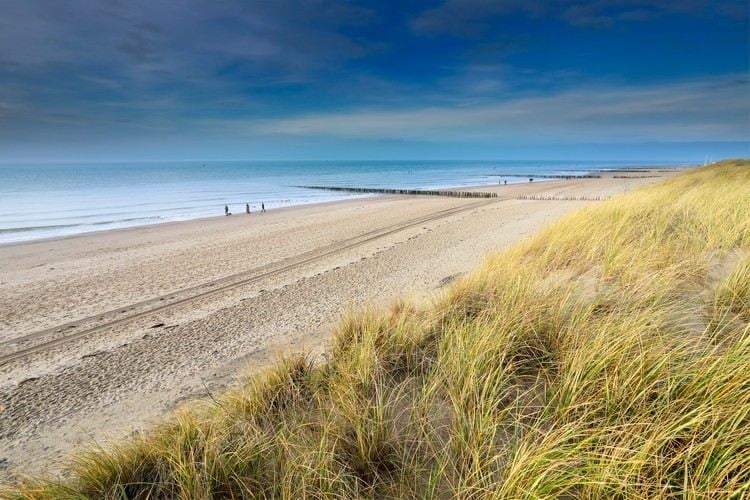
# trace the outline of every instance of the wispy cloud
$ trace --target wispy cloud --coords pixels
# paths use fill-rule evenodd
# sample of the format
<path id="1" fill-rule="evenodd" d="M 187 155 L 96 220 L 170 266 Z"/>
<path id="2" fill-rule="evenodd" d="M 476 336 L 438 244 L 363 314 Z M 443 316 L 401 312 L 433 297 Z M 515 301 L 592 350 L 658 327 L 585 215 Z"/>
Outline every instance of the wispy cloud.
<path id="1" fill-rule="evenodd" d="M 303 136 L 331 136 L 349 138 L 381 138 L 423 140 L 460 139 L 509 141 L 518 140 L 584 141 L 651 140 L 750 140 L 750 103 L 747 99 L 749 83 L 746 74 L 727 77 L 703 79 L 649 86 L 606 86 L 574 88 L 544 96 L 514 98 L 488 105 L 453 107 L 428 107 L 393 110 L 367 109 L 342 113 L 327 113 L 272 120 L 265 120 L 246 124 L 248 133 L 256 134 Z"/>
<path id="2" fill-rule="evenodd" d="M 0 19 L 0 87 L 15 86 L 23 91 L 28 102 L 53 104 L 54 94 L 65 93 L 65 98 L 56 99 L 56 104 L 84 105 L 101 92 L 109 93 L 109 97 L 134 102 L 142 95 L 167 91 L 176 96 L 183 93 L 186 101 L 194 101 L 198 92 L 242 93 L 248 89 L 272 85 L 299 84 L 318 77 L 320 73 L 367 54 L 371 49 L 369 42 L 347 34 L 347 30 L 377 19 L 371 10 L 351 5 L 343 0 L 327 2 L 279 0 L 272 2 L 245 2 L 238 0 L 201 1 L 133 0 L 125 2 L 99 2 L 88 0 L 71 0 L 64 2 L 25 0 L 4 2 Z M 117 82 L 117 93 L 109 84 L 97 85 L 104 80 Z"/>
<path id="3" fill-rule="evenodd" d="M 164 123 L 172 122 L 176 128 L 197 115 L 256 114 L 274 107 L 274 97 L 256 98 L 251 94 L 269 89 L 279 93 L 286 87 L 300 87 L 338 70 L 344 64 L 379 49 L 375 44 L 350 34 L 351 30 L 379 21 L 374 11 L 342 0 L 297 2 L 293 0 L 276 0 L 272 2 L 245 2 L 241 0 L 200 1 L 138 0 L 99 2 L 91 0 L 71 0 L 51 3 L 43 0 L 3 1 L 0 19 L 0 102 L 0 144 L 25 130 L 29 136 L 41 135 L 68 119 L 70 128 L 80 127 L 83 136 L 85 127 L 111 127 L 115 124 L 137 123 L 144 129 L 162 128 Z"/>
<path id="4" fill-rule="evenodd" d="M 747 3 L 743 0 L 726 0 L 717 5 L 707 0 L 663 0 L 656 2 L 648 0 L 553 0 L 542 2 L 519 0 L 446 0 L 438 6 L 427 9 L 414 19 L 411 27 L 417 32 L 426 34 L 474 37 L 486 35 L 492 26 L 492 18 L 514 14 L 521 14 L 533 18 L 547 17 L 562 20 L 574 26 L 583 27 L 605 27 L 617 23 L 626 23 L 650 21 L 668 13 L 673 13 L 728 16 L 741 18 L 743 14 L 747 17 Z"/>

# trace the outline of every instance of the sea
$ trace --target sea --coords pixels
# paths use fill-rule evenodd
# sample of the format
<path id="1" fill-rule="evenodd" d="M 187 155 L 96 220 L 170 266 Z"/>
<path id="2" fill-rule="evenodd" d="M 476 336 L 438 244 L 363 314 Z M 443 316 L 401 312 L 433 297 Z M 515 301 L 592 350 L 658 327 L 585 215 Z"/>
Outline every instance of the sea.
<path id="1" fill-rule="evenodd" d="M 652 166 L 669 166 L 665 162 L 563 161 L 314 161 L 225 161 L 219 162 L 182 161 L 176 162 L 26 164 L 0 164 L 0 244 L 72 235 L 88 232 L 224 215 L 225 204 L 233 213 L 243 213 L 247 202 L 255 213 L 264 203 L 267 211 L 290 206 L 332 201 L 369 195 L 309 189 L 300 186 L 325 186 L 412 189 L 428 189 L 524 182 L 530 177 L 544 175 L 584 175 L 595 171 Z"/>

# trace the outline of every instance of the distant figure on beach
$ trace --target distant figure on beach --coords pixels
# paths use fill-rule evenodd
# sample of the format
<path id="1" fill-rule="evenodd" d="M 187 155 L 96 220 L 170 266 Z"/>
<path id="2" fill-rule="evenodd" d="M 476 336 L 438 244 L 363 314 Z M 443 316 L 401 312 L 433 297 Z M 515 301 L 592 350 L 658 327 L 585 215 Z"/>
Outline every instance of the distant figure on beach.
<path id="1" fill-rule="evenodd" d="M 266 212 L 264 203 L 262 201 L 261 206 L 261 210 L 262 212 Z"/>
<path id="2" fill-rule="evenodd" d="M 246 213 L 249 214 L 250 214 L 250 210 L 249 203 L 246 203 Z"/>
<path id="3" fill-rule="evenodd" d="M 530 177 L 529 182 L 533 182 L 533 178 L 531 178 Z"/>
<path id="4" fill-rule="evenodd" d="M 504 180 L 504 185 L 507 185 L 507 180 Z"/>
<path id="5" fill-rule="evenodd" d="M 231 215 L 230 211 L 229 210 L 228 205 L 225 205 L 225 216 L 227 216 Z"/>

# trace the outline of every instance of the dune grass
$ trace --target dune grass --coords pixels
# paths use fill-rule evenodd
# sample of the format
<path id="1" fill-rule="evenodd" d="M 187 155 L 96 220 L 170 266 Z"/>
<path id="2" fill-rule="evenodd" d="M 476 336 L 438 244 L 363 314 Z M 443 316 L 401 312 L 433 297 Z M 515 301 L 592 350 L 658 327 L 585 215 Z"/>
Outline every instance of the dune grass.
<path id="1" fill-rule="evenodd" d="M 11 498 L 378 498 L 741 498 L 750 493 L 750 162 L 737 161 L 701 168 L 581 211 L 551 226 L 532 239 L 486 261 L 480 269 L 425 306 L 399 301 L 388 311 L 369 310 L 347 315 L 336 329 L 333 345 L 324 363 L 314 363 L 304 356 L 291 357 L 216 401 L 184 410 L 164 425 L 114 447 L 78 456 L 70 466 L 70 480 L 28 479 L 2 494 Z"/>

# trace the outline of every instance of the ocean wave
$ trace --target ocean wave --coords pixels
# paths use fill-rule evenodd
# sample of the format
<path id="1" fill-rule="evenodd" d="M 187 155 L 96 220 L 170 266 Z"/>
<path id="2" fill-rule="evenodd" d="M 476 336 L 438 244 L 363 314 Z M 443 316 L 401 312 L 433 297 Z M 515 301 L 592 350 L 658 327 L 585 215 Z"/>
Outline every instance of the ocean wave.
<path id="1" fill-rule="evenodd" d="M 161 216 L 148 216 L 146 217 L 137 217 L 99 221 L 91 223 L 54 224 L 46 225 L 40 225 L 5 228 L 0 228 L 0 234 L 5 234 L 22 233 L 34 231 L 46 232 L 60 229 L 83 228 L 93 226 L 99 226 L 123 224 L 134 222 L 165 219 Z"/>
<path id="2" fill-rule="evenodd" d="M 0 228 L 0 234 L 9 234 L 19 232 L 41 231 L 59 229 L 77 227 L 82 226 L 82 224 L 60 224 L 58 225 L 30 226 L 25 227 L 7 228 Z"/>

